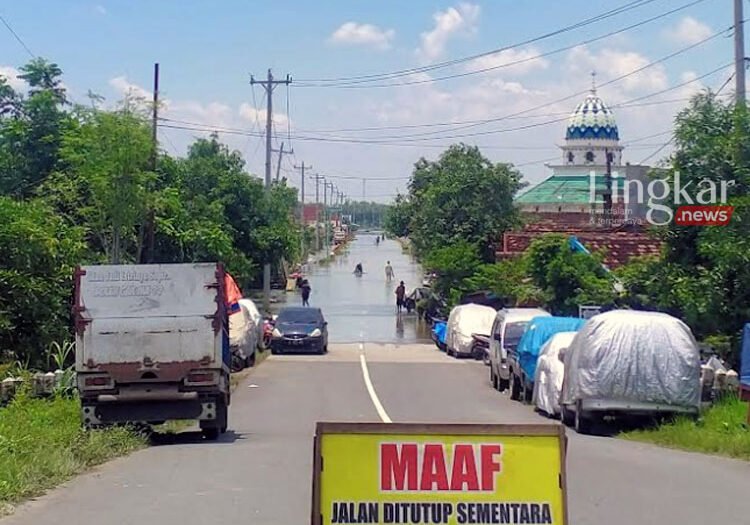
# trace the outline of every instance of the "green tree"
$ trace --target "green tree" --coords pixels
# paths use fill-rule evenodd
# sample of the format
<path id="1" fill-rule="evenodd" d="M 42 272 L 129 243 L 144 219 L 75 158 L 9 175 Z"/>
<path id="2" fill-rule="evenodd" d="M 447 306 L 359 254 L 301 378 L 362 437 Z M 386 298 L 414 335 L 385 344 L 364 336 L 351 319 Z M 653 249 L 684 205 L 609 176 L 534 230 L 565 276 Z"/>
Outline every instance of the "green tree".
<path id="1" fill-rule="evenodd" d="M 437 247 L 449 245 L 459 240 L 464 240 L 477 246 L 484 262 L 494 262 L 494 248 L 504 232 L 520 223 L 519 215 L 513 203 L 514 196 L 523 186 L 520 173 L 510 165 L 501 163 L 495 164 L 482 156 L 477 147 L 462 144 L 450 146 L 434 163 L 421 158 L 416 164 L 410 184 L 411 219 L 409 223 L 410 236 L 420 256 Z"/>
<path id="2" fill-rule="evenodd" d="M 572 251 L 565 236 L 554 234 L 547 234 L 532 241 L 526 253 L 529 274 L 536 286 L 543 291 L 546 304 L 552 309 L 553 313 L 567 315 L 578 315 L 578 305 L 584 304 L 613 305 L 615 300 L 615 294 L 613 277 L 602 267 L 601 258 L 598 254 L 586 254 Z"/>
<path id="3" fill-rule="evenodd" d="M 460 240 L 453 244 L 435 249 L 427 254 L 423 261 L 423 268 L 429 272 L 434 272 L 437 276 L 434 286 L 435 291 L 447 297 L 452 289 L 457 289 L 464 280 L 472 276 L 481 264 L 481 260 L 477 246 L 466 241 Z"/>
<path id="4" fill-rule="evenodd" d="M 27 97 L 13 91 L 6 82 L 0 82 L 0 194 L 9 194 L 22 197 L 27 197 L 33 194 L 37 187 L 52 172 L 56 165 L 64 131 L 72 123 L 64 108 L 67 103 L 65 90 L 61 82 L 62 72 L 58 66 L 41 58 L 36 58 L 20 68 L 22 73 L 20 77 L 29 85 L 29 93 Z"/>
<path id="5" fill-rule="evenodd" d="M 387 210 L 385 220 L 385 228 L 390 234 L 399 237 L 407 237 L 410 232 L 409 228 L 412 212 L 411 206 L 406 196 L 398 194 L 393 205 Z"/>
<path id="6" fill-rule="evenodd" d="M 152 147 L 150 127 L 141 116 L 126 107 L 112 112 L 93 110 L 82 113 L 80 124 L 65 133 L 61 150 L 61 159 L 67 170 L 56 179 L 64 184 L 64 179 L 72 178 L 77 181 L 80 191 L 85 191 L 87 197 L 79 211 L 79 220 L 86 224 L 90 233 L 95 237 L 111 263 L 139 262 L 143 241 L 138 228 L 143 224 L 151 195 L 148 190 L 154 175 L 149 169 Z"/>
<path id="7" fill-rule="evenodd" d="M 510 305 L 541 305 L 544 300 L 544 294 L 534 283 L 528 273 L 528 261 L 526 257 L 516 257 L 491 264 L 482 264 L 472 276 L 464 280 L 461 286 L 462 293 L 484 290 L 490 291 L 506 299 L 506 303 Z"/>
<path id="8" fill-rule="evenodd" d="M 61 341 L 69 338 L 73 283 L 73 271 L 76 264 L 80 263 L 86 249 L 82 228 L 70 227 L 48 207 L 38 200 L 24 202 L 0 196 L 0 355 L 35 365 L 41 364 L 47 348 L 52 341 Z"/>

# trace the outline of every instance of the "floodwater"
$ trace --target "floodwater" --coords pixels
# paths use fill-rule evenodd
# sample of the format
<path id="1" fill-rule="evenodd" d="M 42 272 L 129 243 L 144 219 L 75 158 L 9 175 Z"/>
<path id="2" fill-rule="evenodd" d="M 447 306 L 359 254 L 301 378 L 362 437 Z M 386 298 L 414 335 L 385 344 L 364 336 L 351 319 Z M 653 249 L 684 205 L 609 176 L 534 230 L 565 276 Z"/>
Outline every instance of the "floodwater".
<path id="1" fill-rule="evenodd" d="M 310 300 L 311 306 L 320 307 L 329 324 L 329 341 L 341 343 L 348 342 L 416 342 L 429 341 L 429 330 L 425 322 L 414 313 L 397 315 L 395 289 L 399 282 L 403 280 L 408 293 L 422 282 L 422 270 L 409 254 L 403 252 L 400 243 L 389 239 L 376 244 L 375 239 L 381 232 L 359 233 L 346 248 L 327 265 L 312 264 L 306 275 L 312 289 Z M 386 282 L 384 269 L 388 260 L 393 266 L 395 277 L 391 283 Z M 301 298 L 298 292 L 287 292 L 286 304 L 301 304 Z M 357 263 L 362 263 L 364 274 L 359 278 L 352 273 Z"/>

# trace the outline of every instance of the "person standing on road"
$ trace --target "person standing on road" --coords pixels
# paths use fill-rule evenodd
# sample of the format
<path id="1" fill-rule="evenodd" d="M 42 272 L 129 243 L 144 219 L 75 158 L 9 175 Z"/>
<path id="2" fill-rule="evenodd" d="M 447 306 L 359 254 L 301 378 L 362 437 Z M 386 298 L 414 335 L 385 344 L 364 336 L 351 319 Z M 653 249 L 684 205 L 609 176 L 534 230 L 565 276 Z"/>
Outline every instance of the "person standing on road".
<path id="1" fill-rule="evenodd" d="M 387 261 L 385 268 L 386 281 L 390 283 L 394 276 L 393 266 L 392 268 L 390 261 Z"/>
<path id="2" fill-rule="evenodd" d="M 311 289 L 309 282 L 305 279 L 304 279 L 301 286 L 302 304 L 304 306 L 309 306 L 309 300 Z"/>
<path id="3" fill-rule="evenodd" d="M 395 291 L 396 299 L 397 310 L 400 314 L 404 304 L 405 290 L 405 286 L 402 280 Z"/>

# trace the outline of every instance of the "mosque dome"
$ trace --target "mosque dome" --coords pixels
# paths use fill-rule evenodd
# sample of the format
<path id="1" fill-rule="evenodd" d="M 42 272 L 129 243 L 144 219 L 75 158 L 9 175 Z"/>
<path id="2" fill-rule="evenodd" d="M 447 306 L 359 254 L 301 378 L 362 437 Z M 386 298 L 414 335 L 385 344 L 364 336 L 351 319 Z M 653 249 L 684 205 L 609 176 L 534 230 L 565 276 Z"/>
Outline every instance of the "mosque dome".
<path id="1" fill-rule="evenodd" d="M 566 140 L 575 139 L 596 139 L 619 140 L 618 128 L 613 113 L 596 93 L 596 89 L 594 87 L 587 97 L 576 108 L 569 118 L 566 133 Z"/>

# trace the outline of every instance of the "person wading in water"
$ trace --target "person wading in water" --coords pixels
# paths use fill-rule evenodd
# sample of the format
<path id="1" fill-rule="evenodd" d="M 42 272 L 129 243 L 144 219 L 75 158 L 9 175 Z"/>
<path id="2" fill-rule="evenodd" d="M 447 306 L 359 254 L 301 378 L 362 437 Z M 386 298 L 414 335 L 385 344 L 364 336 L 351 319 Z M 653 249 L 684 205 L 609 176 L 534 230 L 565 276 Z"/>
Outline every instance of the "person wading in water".
<path id="1" fill-rule="evenodd" d="M 402 280 L 395 291 L 396 299 L 397 310 L 400 314 L 404 305 L 405 290 L 405 286 Z"/>
<path id="2" fill-rule="evenodd" d="M 302 283 L 301 288 L 302 302 L 303 306 L 309 306 L 309 300 L 311 289 L 309 282 L 305 278 Z"/>

